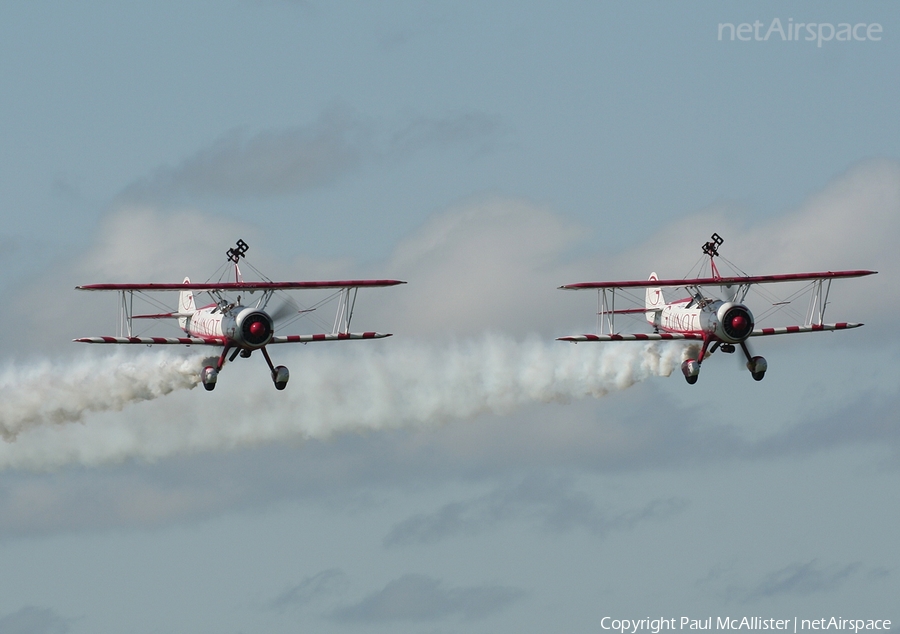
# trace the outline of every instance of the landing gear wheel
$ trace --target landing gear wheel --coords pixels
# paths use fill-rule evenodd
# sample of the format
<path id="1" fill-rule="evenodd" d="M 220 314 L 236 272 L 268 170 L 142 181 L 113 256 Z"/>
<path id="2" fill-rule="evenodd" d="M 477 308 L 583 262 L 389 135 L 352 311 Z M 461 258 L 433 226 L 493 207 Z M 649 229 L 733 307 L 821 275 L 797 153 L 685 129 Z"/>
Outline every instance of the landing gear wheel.
<path id="1" fill-rule="evenodd" d="M 289 370 L 284 366 L 277 366 L 272 373 L 273 382 L 277 390 L 284 390 L 289 379 Z"/>
<path id="2" fill-rule="evenodd" d="M 700 365 L 696 359 L 688 359 L 683 362 L 681 368 L 686 380 L 688 384 L 692 385 L 696 383 L 699 377 Z"/>
<path id="3" fill-rule="evenodd" d="M 767 370 L 767 363 L 764 357 L 758 356 L 754 356 L 747 362 L 747 367 L 750 371 L 752 376 L 755 381 L 761 381 L 764 377 Z"/>
<path id="4" fill-rule="evenodd" d="M 200 374 L 201 381 L 204 387 L 208 391 L 212 391 L 216 386 L 218 371 L 214 366 L 205 366 Z"/>

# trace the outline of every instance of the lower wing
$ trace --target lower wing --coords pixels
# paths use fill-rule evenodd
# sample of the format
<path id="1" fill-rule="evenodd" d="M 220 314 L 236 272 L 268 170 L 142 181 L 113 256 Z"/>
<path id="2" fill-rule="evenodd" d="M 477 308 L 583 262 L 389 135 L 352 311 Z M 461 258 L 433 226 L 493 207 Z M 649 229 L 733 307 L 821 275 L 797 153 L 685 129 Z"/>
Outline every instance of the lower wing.
<path id="1" fill-rule="evenodd" d="M 645 334 L 639 333 L 637 334 L 621 334 L 601 335 L 589 334 L 561 337 L 556 339 L 574 343 L 585 342 L 629 341 L 683 340 L 703 340 L 702 335 L 691 333 L 655 333 Z"/>
<path id="2" fill-rule="evenodd" d="M 840 322 L 832 324 L 818 324 L 798 326 L 799 325 L 757 329 L 753 331 L 750 336 L 765 336 L 811 332 L 822 331 L 831 331 L 849 329 L 861 327 L 863 323 L 854 323 Z"/>
<path id="3" fill-rule="evenodd" d="M 389 333 L 365 332 L 360 333 L 336 333 L 322 334 L 296 335 L 274 336 L 270 343 L 274 344 L 289 343 L 306 343 L 320 341 L 355 340 L 368 339 L 377 339 L 393 336 Z"/>
<path id="4" fill-rule="evenodd" d="M 134 344 L 155 345 L 160 344 L 183 345 L 202 345 L 221 346 L 225 345 L 224 339 L 218 338 L 205 339 L 196 337 L 128 337 L 98 336 L 73 339 L 74 342 L 98 344 Z M 340 333 L 274 336 L 270 342 L 271 344 L 294 343 L 304 343 L 322 341 L 377 339 L 393 336 L 389 333 L 363 332 L 361 333 Z"/>
<path id="5" fill-rule="evenodd" d="M 116 344 L 139 344 L 152 345 L 161 344 L 184 345 L 202 345 L 223 346 L 225 342 L 214 338 L 209 340 L 196 337 L 128 337 L 98 336 L 96 337 L 87 337 L 75 339 L 72 341 L 83 343 Z"/>
<path id="6" fill-rule="evenodd" d="M 703 335 L 692 333 L 652 333 L 650 334 L 622 334 L 600 335 L 588 334 L 556 338 L 557 340 L 575 343 L 584 342 L 634 341 L 679 340 L 703 340 Z M 857 328 L 863 325 L 862 323 L 854 323 L 841 322 L 832 324 L 818 324 L 798 326 L 799 325 L 756 329 L 749 336 L 765 336 L 823 331 L 832 331 Z"/>

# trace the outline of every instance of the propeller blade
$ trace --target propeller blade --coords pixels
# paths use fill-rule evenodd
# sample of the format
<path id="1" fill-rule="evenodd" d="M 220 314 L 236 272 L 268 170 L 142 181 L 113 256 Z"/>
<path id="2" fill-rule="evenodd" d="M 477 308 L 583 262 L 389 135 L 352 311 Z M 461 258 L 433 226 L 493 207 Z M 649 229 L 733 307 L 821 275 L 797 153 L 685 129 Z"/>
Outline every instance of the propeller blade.
<path id="1" fill-rule="evenodd" d="M 275 324 L 287 318 L 308 311 L 301 310 L 292 302 L 288 301 L 284 301 L 274 310 L 269 313 L 270 316 Z"/>

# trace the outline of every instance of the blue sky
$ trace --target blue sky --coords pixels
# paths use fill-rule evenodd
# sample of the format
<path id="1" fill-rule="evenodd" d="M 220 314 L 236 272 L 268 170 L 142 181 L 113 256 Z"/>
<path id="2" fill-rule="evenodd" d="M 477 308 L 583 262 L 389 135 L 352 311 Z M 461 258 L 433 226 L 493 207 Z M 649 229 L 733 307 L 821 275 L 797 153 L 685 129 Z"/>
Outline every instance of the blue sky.
<path id="1" fill-rule="evenodd" d="M 0 454 L 0 632 L 490 632 L 599 631 L 601 619 L 658 616 L 900 619 L 898 611 L 898 384 L 892 319 L 900 217 L 900 138 L 896 113 L 899 10 L 887 3 L 334 3 L 259 1 L 219 3 L 20 3 L 0 7 L 0 288 L 4 290 L 0 422 L 19 435 Z M 396 333 L 387 340 L 276 351 L 294 375 L 284 394 L 272 390 L 259 358 L 228 365 L 214 393 L 192 389 L 191 358 L 170 350 L 84 350 L 71 338 L 114 333 L 113 299 L 72 289 L 90 282 L 205 279 L 238 237 L 248 241 L 250 262 L 274 279 L 397 277 L 409 285 L 360 294 L 359 326 Z M 867 323 L 853 332 L 767 339 L 757 344 L 771 369 L 761 384 L 717 354 L 691 388 L 671 369 L 679 349 L 567 346 L 552 339 L 593 328 L 595 296 L 556 291 L 564 282 L 686 275 L 713 231 L 724 236 L 723 255 L 751 273 L 869 267 L 880 275 L 834 285 L 829 318 Z M 718 24 L 774 20 L 812 23 L 879 23 L 880 42 L 718 41 Z"/>

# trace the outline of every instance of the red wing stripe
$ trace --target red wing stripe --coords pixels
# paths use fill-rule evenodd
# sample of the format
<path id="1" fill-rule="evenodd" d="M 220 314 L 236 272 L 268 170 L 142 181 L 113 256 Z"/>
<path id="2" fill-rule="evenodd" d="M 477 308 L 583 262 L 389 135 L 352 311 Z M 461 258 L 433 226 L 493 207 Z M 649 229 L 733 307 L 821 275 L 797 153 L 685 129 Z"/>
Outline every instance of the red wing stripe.
<path id="1" fill-rule="evenodd" d="M 559 289 L 568 290 L 600 289 L 605 288 L 639 288 L 701 286 L 716 286 L 783 282 L 862 277 L 878 272 L 869 270 L 848 270 L 846 271 L 833 271 L 772 275 L 748 276 L 735 276 L 715 278 L 704 278 L 653 280 L 633 280 L 613 282 L 587 282 L 560 286 Z"/>
<path id="2" fill-rule="evenodd" d="M 702 340 L 702 335 L 693 333 L 636 333 L 634 334 L 618 334 L 604 335 L 588 334 L 573 336 L 569 336 L 557 338 L 557 340 L 575 343 L 582 342 L 632 341 L 680 340 Z"/>
<path id="3" fill-rule="evenodd" d="M 363 339 L 375 339 L 393 336 L 389 333 L 365 332 L 361 333 L 314 334 L 306 335 L 286 335 L 273 337 L 271 343 L 275 344 L 286 343 L 305 343 L 319 341 L 358 340 Z"/>
<path id="4" fill-rule="evenodd" d="M 76 286 L 77 290 L 104 291 L 124 291 L 128 290 L 143 291 L 172 291 L 193 290 L 197 291 L 224 290 L 236 291 L 241 290 L 280 290 L 303 289 L 327 289 L 393 286 L 406 283 L 405 281 L 386 279 L 373 280 L 304 281 L 288 282 L 238 282 L 206 283 L 181 283 L 95 284 Z"/>
<path id="5" fill-rule="evenodd" d="M 824 331 L 831 331 L 849 329 L 861 327 L 863 323 L 858 323 L 838 322 L 833 324 L 816 324 L 800 326 L 796 325 L 790 326 L 761 328 L 753 331 L 750 336 L 764 336 Z"/>
<path id="6" fill-rule="evenodd" d="M 223 345 L 224 342 L 219 338 L 214 338 L 206 339 L 194 337 L 180 337 L 176 338 L 164 337 L 124 337 L 101 336 L 97 337 L 87 337 L 75 339 L 72 341 L 83 343 L 118 344 L 138 344 L 153 345 L 157 344 L 182 345 Z"/>

